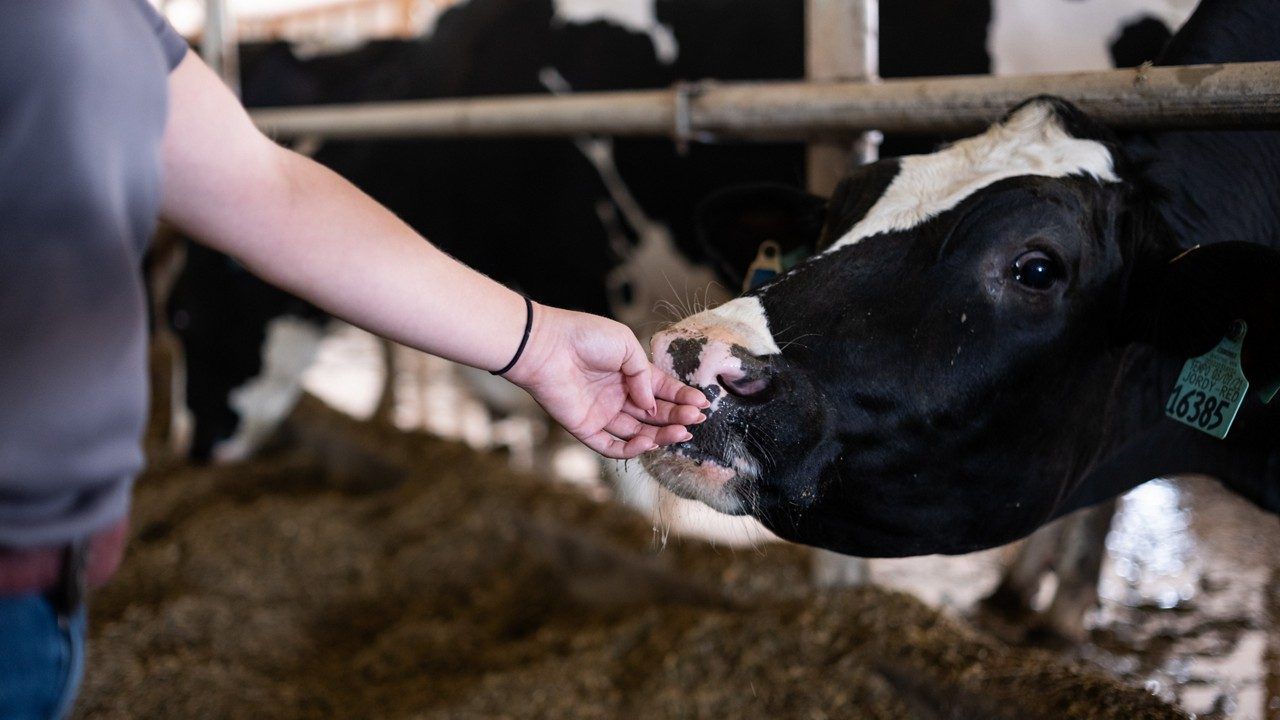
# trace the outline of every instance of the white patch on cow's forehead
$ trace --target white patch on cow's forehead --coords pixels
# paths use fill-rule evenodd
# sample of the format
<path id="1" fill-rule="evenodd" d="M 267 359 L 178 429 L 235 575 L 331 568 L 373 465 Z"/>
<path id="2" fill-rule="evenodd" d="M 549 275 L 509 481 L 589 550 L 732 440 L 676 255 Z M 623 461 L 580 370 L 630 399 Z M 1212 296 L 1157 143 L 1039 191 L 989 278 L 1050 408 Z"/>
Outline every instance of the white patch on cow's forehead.
<path id="1" fill-rule="evenodd" d="M 1020 176 L 1064 177 L 1072 175 L 1088 175 L 1105 182 L 1118 182 L 1110 152 L 1101 142 L 1073 137 L 1064 129 L 1049 103 L 1037 102 L 1021 108 L 1004 122 L 996 124 L 982 134 L 959 141 L 934 154 L 901 157 L 899 172 L 864 218 L 824 252 L 832 252 L 878 234 L 910 229 L 939 214 L 953 208 L 973 193 L 1000 180 Z"/>

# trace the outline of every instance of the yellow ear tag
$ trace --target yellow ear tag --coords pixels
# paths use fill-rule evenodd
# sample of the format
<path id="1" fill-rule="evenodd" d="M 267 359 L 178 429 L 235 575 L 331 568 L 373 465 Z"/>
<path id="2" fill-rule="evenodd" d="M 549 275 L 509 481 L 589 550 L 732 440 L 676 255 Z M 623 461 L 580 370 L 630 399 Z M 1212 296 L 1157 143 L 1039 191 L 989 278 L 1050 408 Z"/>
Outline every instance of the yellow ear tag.
<path id="1" fill-rule="evenodd" d="M 772 240 L 766 240 L 759 246 L 757 255 L 749 267 L 744 280 L 743 292 L 754 290 L 783 272 L 781 249 L 778 243 Z"/>
<path id="2" fill-rule="evenodd" d="M 1175 420 L 1220 439 L 1225 438 L 1248 391 L 1249 383 L 1241 369 L 1240 354 L 1247 327 L 1244 321 L 1238 320 L 1233 323 L 1229 332 L 1217 346 L 1205 354 L 1187 361 L 1165 406 L 1165 414 Z"/>

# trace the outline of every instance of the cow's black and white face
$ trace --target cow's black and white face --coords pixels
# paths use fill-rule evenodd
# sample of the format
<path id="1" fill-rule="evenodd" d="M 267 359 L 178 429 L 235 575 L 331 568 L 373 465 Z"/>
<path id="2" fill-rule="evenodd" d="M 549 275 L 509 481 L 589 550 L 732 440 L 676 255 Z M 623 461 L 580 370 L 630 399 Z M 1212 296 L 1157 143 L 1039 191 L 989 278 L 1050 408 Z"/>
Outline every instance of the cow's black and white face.
<path id="1" fill-rule="evenodd" d="M 1129 248 L 1122 236 L 1126 185 L 1120 180 L 1111 148 L 1079 112 L 1060 102 L 1040 99 L 1022 106 L 986 132 L 929 155 L 882 161 L 853 171 L 831 202 L 817 254 L 763 287 L 712 310 L 692 316 L 654 337 L 653 348 L 658 365 L 705 391 L 713 403 L 707 422 L 693 428 L 693 440 L 647 458 L 651 472 L 674 491 L 728 513 L 755 515 L 784 537 L 866 557 L 963 552 L 1015 540 L 1049 519 L 1099 443 L 1110 378 L 1115 374 L 1121 286 Z"/>

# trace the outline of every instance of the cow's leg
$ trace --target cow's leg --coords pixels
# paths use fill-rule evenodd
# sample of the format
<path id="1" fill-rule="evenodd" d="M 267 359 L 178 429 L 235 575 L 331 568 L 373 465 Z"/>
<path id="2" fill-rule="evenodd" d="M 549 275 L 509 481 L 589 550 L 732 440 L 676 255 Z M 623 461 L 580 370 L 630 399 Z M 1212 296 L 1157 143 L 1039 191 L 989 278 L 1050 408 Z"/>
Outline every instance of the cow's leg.
<path id="1" fill-rule="evenodd" d="M 1070 518 L 1062 518 L 1040 529 L 1015 546 L 1012 557 L 997 588 L 984 601 L 984 605 L 1010 617 L 1018 617 L 1031 612 L 1045 574 L 1051 570 L 1055 563 L 1057 554 L 1062 545 L 1066 524 L 1070 522 Z"/>
<path id="2" fill-rule="evenodd" d="M 158 439 L 157 449 L 174 458 L 188 458 L 194 437 L 194 417 L 186 401 L 187 380 L 185 355 L 181 341 L 176 334 L 167 329 L 157 331 L 153 339 L 153 362 L 164 364 L 153 376 L 152 392 L 158 395 L 153 402 L 153 408 L 159 409 L 162 404 L 167 413 L 164 423 L 166 436 Z"/>
<path id="3" fill-rule="evenodd" d="M 273 319 L 268 325 L 266 339 L 263 345 L 261 369 L 259 375 L 231 391 L 228 404 L 238 416 L 239 422 L 232 437 L 215 445 L 212 456 L 216 462 L 236 462 L 250 457 L 280 425 L 302 394 L 301 376 L 318 355 L 320 343 L 324 335 L 324 327 L 314 322 L 290 316 Z"/>
<path id="4" fill-rule="evenodd" d="M 435 374 L 435 370 L 432 365 L 430 356 L 424 353 L 413 353 L 415 373 L 415 383 L 416 403 L 418 411 L 417 429 L 429 431 L 440 432 L 433 428 L 429 410 L 429 386 Z"/>
<path id="5" fill-rule="evenodd" d="M 527 415 L 527 421 L 531 426 L 531 436 L 533 444 L 533 466 L 537 472 L 549 475 L 554 474 L 556 454 L 565 446 L 576 443 L 575 439 L 539 408 Z"/>
<path id="6" fill-rule="evenodd" d="M 180 346 L 173 334 L 158 330 L 150 337 L 149 354 L 149 378 L 150 394 L 149 415 L 144 442 L 145 451 L 149 459 L 153 460 L 163 457 L 178 456 L 174 453 L 175 425 L 178 399 L 183 395 L 176 392 L 176 380 L 181 379 L 180 358 Z"/>
<path id="7" fill-rule="evenodd" d="M 860 586 L 870 583 L 870 570 L 869 563 L 866 559 L 849 556 L 819 549 L 814 551 L 811 563 L 812 582 L 818 587 L 843 587 Z"/>
<path id="8" fill-rule="evenodd" d="M 1087 635 L 1084 623 L 1086 614 L 1096 606 L 1102 565 L 1106 552 L 1106 540 L 1116 508 L 1115 499 L 1078 512 L 1072 516 L 1072 522 L 1064 534 L 1063 547 L 1054 570 L 1058 580 L 1057 588 L 1052 602 L 1042 617 L 1042 625 L 1057 635 L 1076 641 L 1084 640 Z"/>
<path id="9" fill-rule="evenodd" d="M 395 420 L 397 375 L 396 346 L 391 340 L 379 339 L 381 349 L 384 374 L 384 383 L 371 417 L 372 422 L 384 425 L 393 425 Z"/>
<path id="10" fill-rule="evenodd" d="M 1266 634 L 1267 639 L 1264 654 L 1266 669 L 1265 683 L 1266 697 L 1272 699 L 1267 701 L 1267 720 L 1280 720 L 1280 707 L 1276 706 L 1274 698 L 1280 698 L 1280 568 L 1273 567 L 1268 581 L 1263 590 L 1270 630 Z"/>
<path id="11" fill-rule="evenodd" d="M 1019 545 L 998 587 L 984 602 L 985 606 L 1011 618 L 1023 618 L 1034 611 L 1033 604 L 1046 574 L 1052 572 L 1058 581 L 1056 589 L 1046 611 L 1030 621 L 1030 625 L 1067 639 L 1082 640 L 1085 636 L 1084 620 L 1086 614 L 1096 603 L 1102 562 L 1105 556 L 1105 540 L 1115 508 L 1115 502 L 1111 501 L 1064 517 L 1042 528 Z"/>
<path id="12" fill-rule="evenodd" d="M 145 273 L 152 329 L 150 353 L 151 391 L 151 413 L 146 444 L 147 453 L 153 457 L 160 455 L 175 458 L 186 457 L 190 450 L 194 421 L 186 402 L 186 365 L 181 341 L 170 326 L 166 309 L 174 287 L 186 261 L 186 246 L 181 239 L 165 228 L 156 233 L 145 261 Z"/>

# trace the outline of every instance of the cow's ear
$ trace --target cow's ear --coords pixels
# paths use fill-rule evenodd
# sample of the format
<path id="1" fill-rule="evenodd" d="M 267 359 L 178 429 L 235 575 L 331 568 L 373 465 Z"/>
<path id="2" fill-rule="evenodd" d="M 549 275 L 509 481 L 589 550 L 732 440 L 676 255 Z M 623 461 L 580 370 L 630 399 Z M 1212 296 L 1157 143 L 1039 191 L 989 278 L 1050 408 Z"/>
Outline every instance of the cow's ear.
<path id="1" fill-rule="evenodd" d="M 782 258 L 806 256 L 813 252 L 821 232 L 826 203 L 824 199 L 787 186 L 772 184 L 756 184 L 731 187 L 713 194 L 699 205 L 696 220 L 703 250 L 714 263 L 718 274 L 733 289 L 742 287 L 745 276 L 762 245 L 768 240 L 778 244 Z"/>
<path id="2" fill-rule="evenodd" d="M 1194 357 L 1208 352 L 1227 335 L 1236 319 L 1247 322 L 1247 332 L 1242 350 L 1242 368 L 1252 387 L 1261 390 L 1280 382 L 1280 252 L 1265 245 L 1243 242 L 1220 242 L 1177 253 L 1153 251 L 1146 257 L 1135 258 L 1125 302 L 1125 319 L 1129 338 L 1154 345 L 1163 351 L 1183 357 Z"/>

